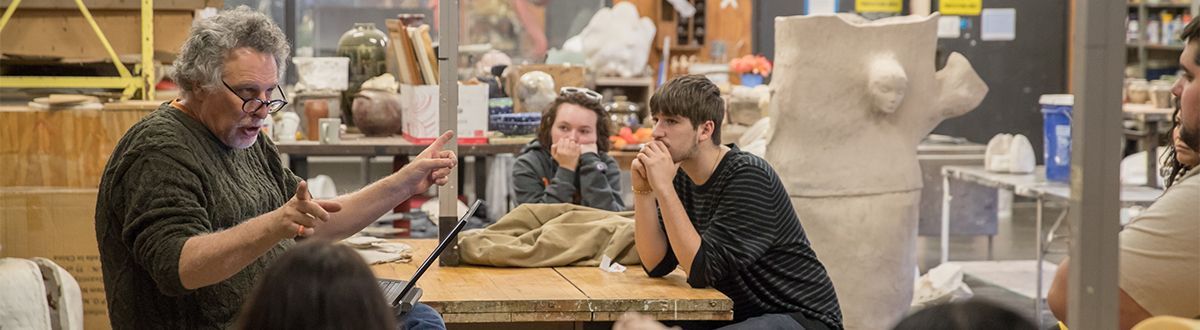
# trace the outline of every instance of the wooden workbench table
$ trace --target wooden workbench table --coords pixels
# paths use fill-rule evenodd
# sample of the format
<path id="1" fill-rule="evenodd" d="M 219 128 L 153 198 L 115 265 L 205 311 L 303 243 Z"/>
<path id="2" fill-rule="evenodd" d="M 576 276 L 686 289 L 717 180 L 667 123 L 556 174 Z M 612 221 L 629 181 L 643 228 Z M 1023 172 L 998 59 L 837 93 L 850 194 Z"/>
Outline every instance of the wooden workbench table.
<path id="1" fill-rule="evenodd" d="M 650 278 L 635 264 L 623 273 L 606 273 L 595 267 L 505 268 L 475 266 L 441 267 L 435 264 L 417 283 L 424 291 L 421 301 L 440 311 L 446 323 L 566 322 L 578 323 L 596 321 L 614 321 L 625 311 L 635 311 L 651 315 L 660 320 L 728 320 L 732 318 L 732 300 L 714 289 L 694 289 L 687 285 L 683 273 L 678 271 L 663 278 Z M 436 241 L 431 239 L 407 239 L 398 241 L 414 246 L 413 263 L 390 263 L 371 266 L 379 278 L 407 280 L 436 245 Z"/>

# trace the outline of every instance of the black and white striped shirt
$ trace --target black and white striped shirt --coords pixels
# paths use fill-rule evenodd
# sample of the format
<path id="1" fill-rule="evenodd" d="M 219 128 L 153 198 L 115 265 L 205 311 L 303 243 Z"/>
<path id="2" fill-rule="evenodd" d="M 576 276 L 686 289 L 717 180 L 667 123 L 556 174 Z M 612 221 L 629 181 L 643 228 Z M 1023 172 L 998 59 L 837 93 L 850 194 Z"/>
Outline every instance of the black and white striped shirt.
<path id="1" fill-rule="evenodd" d="M 836 294 L 824 267 L 811 248 L 786 192 L 774 170 L 761 158 L 739 150 L 733 144 L 706 184 L 696 185 L 681 169 L 674 178 L 674 185 L 686 213 L 701 237 L 701 243 L 688 274 L 688 283 L 694 287 L 712 287 L 730 297 L 734 305 L 734 320 L 739 321 L 766 314 L 799 314 L 808 319 L 826 324 L 832 329 L 842 329 L 842 319 Z M 650 277 L 664 276 L 677 268 L 678 262 L 668 243 L 668 250 L 662 261 L 652 270 L 646 271 Z"/>

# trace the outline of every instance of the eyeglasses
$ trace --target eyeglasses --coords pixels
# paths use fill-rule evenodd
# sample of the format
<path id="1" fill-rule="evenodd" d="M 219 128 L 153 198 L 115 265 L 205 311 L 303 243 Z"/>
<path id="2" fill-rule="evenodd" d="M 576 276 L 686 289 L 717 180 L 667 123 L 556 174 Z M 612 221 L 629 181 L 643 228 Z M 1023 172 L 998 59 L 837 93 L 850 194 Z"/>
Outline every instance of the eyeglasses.
<path id="1" fill-rule="evenodd" d="M 594 101 L 598 102 L 602 102 L 602 95 L 594 91 L 587 88 L 577 87 L 562 87 L 560 90 L 560 95 L 564 96 L 576 94 L 582 94 L 586 97 Z"/>
<path id="2" fill-rule="evenodd" d="M 281 87 L 277 85 L 277 88 L 280 92 L 283 99 L 265 100 L 252 97 L 250 98 L 243 98 L 230 86 L 222 80 L 223 85 L 232 93 L 244 102 L 242 106 L 242 110 L 247 113 L 252 113 L 256 112 L 265 105 L 268 110 L 268 114 L 273 114 L 279 111 L 287 105 L 286 96 Z"/>

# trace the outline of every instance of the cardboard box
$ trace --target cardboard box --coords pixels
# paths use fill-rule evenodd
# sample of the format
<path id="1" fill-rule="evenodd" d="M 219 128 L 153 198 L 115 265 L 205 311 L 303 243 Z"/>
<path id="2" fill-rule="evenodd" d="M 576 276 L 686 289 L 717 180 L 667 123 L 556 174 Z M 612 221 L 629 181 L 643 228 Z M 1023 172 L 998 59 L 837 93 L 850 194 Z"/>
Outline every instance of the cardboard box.
<path id="1" fill-rule="evenodd" d="M 5 172 L 0 177 L 0 187 L 57 187 L 94 188 L 98 187 L 105 166 L 115 147 L 128 129 L 157 107 L 157 102 L 144 102 L 139 102 L 105 105 L 109 110 L 38 110 L 23 106 L 0 106 L 0 166 Z"/>
<path id="2" fill-rule="evenodd" d="M 94 222 L 94 211 L 97 198 L 97 189 L 22 187 L 0 188 L 0 257 L 28 258 L 39 257 L 50 259 L 68 271 L 80 285 L 82 293 L 85 329 L 106 329 L 110 328 Z"/>
<path id="3" fill-rule="evenodd" d="M 402 122 L 402 129 L 404 137 L 411 142 L 421 144 L 432 143 L 442 132 L 439 125 L 439 86 L 433 85 L 401 85 L 401 101 L 403 105 Z M 455 131 L 458 138 L 458 144 L 487 144 L 488 115 L 487 104 L 488 87 L 484 85 L 459 85 L 458 125 Z"/>
<path id="4" fill-rule="evenodd" d="M 79 10 L 75 9 L 30 9 L 21 4 L 13 14 L 4 30 L 0 32 L 0 53 L 27 56 L 60 58 L 67 62 L 109 61 L 109 56 L 103 45 Z M 131 55 L 140 59 L 141 49 L 141 10 L 89 10 L 118 56 Z M 154 10 L 154 49 L 156 53 L 170 54 L 173 59 L 186 39 L 193 21 L 194 10 Z"/>

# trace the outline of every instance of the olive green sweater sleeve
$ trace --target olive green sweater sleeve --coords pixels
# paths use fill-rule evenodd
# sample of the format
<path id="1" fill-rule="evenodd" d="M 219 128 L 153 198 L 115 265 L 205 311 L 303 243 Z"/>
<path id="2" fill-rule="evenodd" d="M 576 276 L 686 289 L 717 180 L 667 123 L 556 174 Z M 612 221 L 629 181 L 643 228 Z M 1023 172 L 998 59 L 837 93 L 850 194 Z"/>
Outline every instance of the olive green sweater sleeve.
<path id="1" fill-rule="evenodd" d="M 115 191 L 115 198 L 127 201 L 123 217 L 126 221 L 121 228 L 120 236 L 126 246 L 131 247 L 133 260 L 147 270 L 160 292 L 168 296 L 175 296 L 187 293 L 179 277 L 179 262 L 183 245 L 190 237 L 214 231 L 207 212 L 203 185 L 194 173 L 200 169 L 195 161 L 169 152 L 153 152 L 142 155 L 132 163 L 127 173 L 138 173 L 127 178 L 123 189 Z"/>

